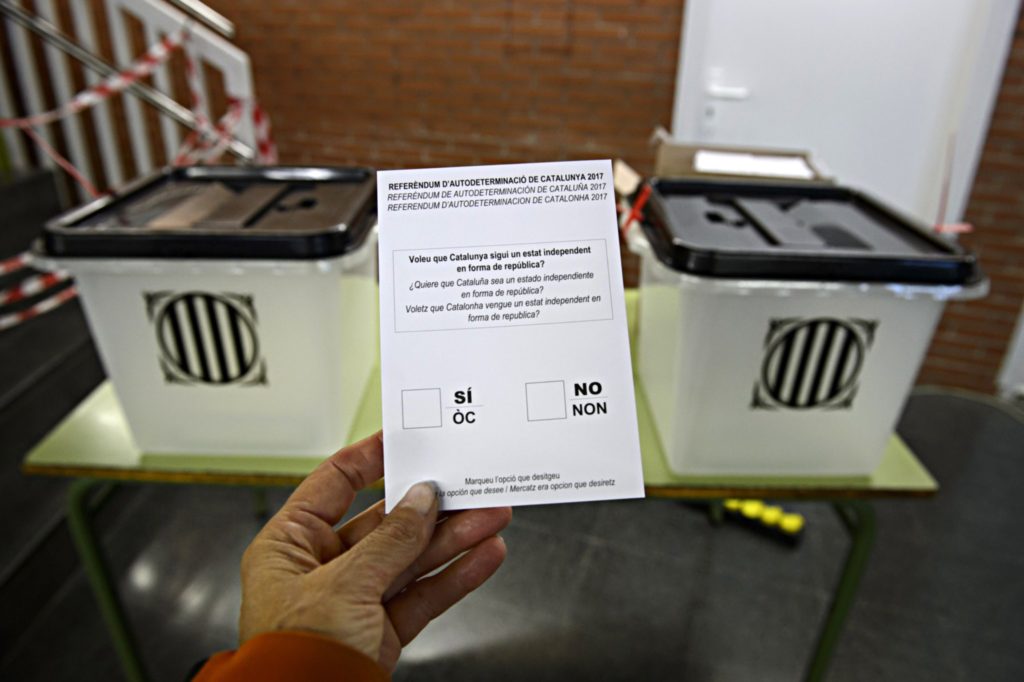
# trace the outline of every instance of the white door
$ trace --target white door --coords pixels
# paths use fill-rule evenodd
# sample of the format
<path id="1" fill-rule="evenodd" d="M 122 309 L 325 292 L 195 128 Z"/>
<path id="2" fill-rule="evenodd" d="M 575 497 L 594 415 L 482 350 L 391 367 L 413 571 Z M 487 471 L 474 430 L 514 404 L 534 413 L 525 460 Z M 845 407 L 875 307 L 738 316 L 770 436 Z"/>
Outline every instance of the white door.
<path id="1" fill-rule="evenodd" d="M 687 0 L 673 123 L 674 136 L 685 141 L 789 148 L 810 150 L 841 183 L 863 188 L 929 223 L 960 221 L 966 204 L 1013 31 L 1019 0 Z M 948 201 L 942 198 L 948 177 Z"/>

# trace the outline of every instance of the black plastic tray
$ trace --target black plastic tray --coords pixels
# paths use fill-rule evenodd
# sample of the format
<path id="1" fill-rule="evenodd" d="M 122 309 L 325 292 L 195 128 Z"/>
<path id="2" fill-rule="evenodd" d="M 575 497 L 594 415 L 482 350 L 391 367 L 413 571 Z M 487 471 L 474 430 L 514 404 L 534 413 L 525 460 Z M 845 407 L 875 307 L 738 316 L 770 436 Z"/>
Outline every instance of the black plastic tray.
<path id="1" fill-rule="evenodd" d="M 148 258 L 313 259 L 338 256 L 361 246 L 372 226 L 376 207 L 375 172 L 369 168 L 279 167 L 222 167 L 166 168 L 133 183 L 114 194 L 75 209 L 49 222 L 44 229 L 43 250 L 46 255 L 63 258 Z M 200 192 L 213 190 L 213 210 L 201 211 L 179 211 L 180 218 L 165 218 L 189 201 L 201 201 Z M 250 200 L 242 194 L 254 188 L 256 196 Z"/>
<path id="2" fill-rule="evenodd" d="M 709 277 L 905 283 L 964 286 L 981 280 L 975 256 L 862 192 L 842 187 L 749 182 L 657 179 L 650 180 L 652 191 L 642 226 L 659 260 L 678 271 Z"/>

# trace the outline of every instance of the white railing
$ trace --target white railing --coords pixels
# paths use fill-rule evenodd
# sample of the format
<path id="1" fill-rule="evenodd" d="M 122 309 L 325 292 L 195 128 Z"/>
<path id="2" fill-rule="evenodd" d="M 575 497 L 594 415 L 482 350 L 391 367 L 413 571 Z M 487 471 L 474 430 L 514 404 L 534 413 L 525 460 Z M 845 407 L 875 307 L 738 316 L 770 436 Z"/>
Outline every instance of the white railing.
<path id="1" fill-rule="evenodd" d="M 189 9 L 189 16 L 161 0 L 95 0 L 104 9 L 105 26 L 95 26 L 92 1 L 76 0 L 69 2 L 69 23 L 62 22 L 53 0 L 35 0 L 36 17 L 49 23 L 78 46 L 122 69 L 136 59 L 128 17 L 133 17 L 141 28 L 145 44 L 151 45 L 190 22 L 189 37 L 183 48 L 196 66 L 195 81 L 200 90 L 196 112 L 208 121 L 218 118 L 208 108 L 215 95 L 239 100 L 244 108 L 240 122 L 233 132 L 236 139 L 252 150 L 255 146 L 252 113 L 254 94 L 251 66 L 247 54 L 192 18 L 220 17 L 199 2 L 175 0 L 175 4 Z M 125 129 L 120 131 L 109 100 L 93 107 L 91 119 L 78 114 L 36 129 L 44 141 L 59 150 L 94 186 L 117 187 L 131 180 L 118 145 L 119 131 L 127 138 L 136 176 L 152 171 L 156 163 L 150 144 L 160 145 L 169 164 L 182 142 L 182 127 L 163 111 L 156 126 L 149 125 L 143 112 L 143 102 L 128 92 L 121 94 Z M 0 43 L 7 42 L 9 50 L 0 50 L 0 118 L 11 118 L 43 112 L 48 100 L 60 105 L 70 100 L 74 93 L 72 70 L 79 67 L 69 55 L 12 20 L 0 24 Z M 7 128 L 2 131 L 8 165 L 24 170 L 37 163 L 49 168 L 55 165 L 47 155 L 31 151 L 31 143 L 19 130 Z M 159 65 L 153 75 L 152 86 L 173 99 L 172 60 Z M 212 93 L 205 82 L 203 66 L 220 72 L 224 93 Z M 113 55 L 101 55 L 98 27 L 108 33 Z M 83 69 L 86 86 L 95 85 L 104 76 L 89 68 Z M 14 5 L 28 10 L 25 0 L 0 0 L 0 4 Z M 43 59 L 37 63 L 35 41 L 41 41 Z M 89 138 L 95 139 L 98 154 L 90 155 Z M 193 106 L 190 95 L 179 103 L 190 110 Z M 100 183 L 96 163 L 102 168 L 106 183 Z M 9 54 L 12 64 L 2 63 Z M 7 78 L 9 68 L 16 78 Z M 87 198 L 79 187 L 80 198 Z"/>

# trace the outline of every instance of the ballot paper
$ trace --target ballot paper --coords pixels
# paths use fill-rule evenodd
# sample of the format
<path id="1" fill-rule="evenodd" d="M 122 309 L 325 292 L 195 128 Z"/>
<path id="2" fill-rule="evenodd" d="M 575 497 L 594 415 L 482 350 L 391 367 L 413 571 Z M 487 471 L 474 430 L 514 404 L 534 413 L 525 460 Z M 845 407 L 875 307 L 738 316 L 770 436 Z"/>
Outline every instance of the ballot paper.
<path id="1" fill-rule="evenodd" d="M 610 161 L 572 162 L 388 171 L 378 173 L 381 364 L 386 497 L 389 510 L 417 481 L 434 481 L 443 510 L 509 505 L 525 505 L 643 497 L 643 486 Z"/>

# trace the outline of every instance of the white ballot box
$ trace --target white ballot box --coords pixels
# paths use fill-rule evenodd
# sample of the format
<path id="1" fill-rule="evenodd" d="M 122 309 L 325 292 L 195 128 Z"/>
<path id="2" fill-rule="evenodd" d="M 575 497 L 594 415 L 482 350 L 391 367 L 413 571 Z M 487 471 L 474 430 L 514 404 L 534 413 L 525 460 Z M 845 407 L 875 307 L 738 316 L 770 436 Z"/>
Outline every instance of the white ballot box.
<path id="1" fill-rule="evenodd" d="M 44 258 L 74 273 L 93 336 L 137 443 L 144 452 L 293 455 L 327 455 L 344 444 L 375 360 L 376 324 L 374 173 L 368 169 L 195 167 L 162 171 L 123 190 L 58 218 L 45 228 Z"/>
<path id="2" fill-rule="evenodd" d="M 877 468 L 947 299 L 983 295 L 985 287 L 973 256 L 863 194 L 842 187 L 686 180 L 655 180 L 642 230 L 631 232 L 631 244 L 643 255 L 638 322 L 638 371 L 669 466 L 679 474 L 790 475 L 867 475 Z"/>

